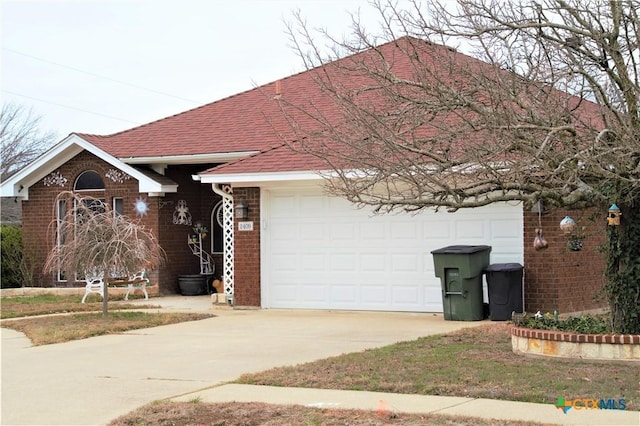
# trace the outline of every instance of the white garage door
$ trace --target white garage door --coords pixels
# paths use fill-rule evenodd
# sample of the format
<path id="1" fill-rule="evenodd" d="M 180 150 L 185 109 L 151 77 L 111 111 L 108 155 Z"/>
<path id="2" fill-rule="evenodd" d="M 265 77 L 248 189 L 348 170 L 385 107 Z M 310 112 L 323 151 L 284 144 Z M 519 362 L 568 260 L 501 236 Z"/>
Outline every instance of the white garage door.
<path id="1" fill-rule="evenodd" d="M 435 276 L 431 251 L 450 245 L 492 245 L 491 263 L 523 262 L 523 226 L 521 206 L 502 204 L 450 213 L 429 211 L 416 214 L 397 214 L 373 216 L 370 209 L 357 209 L 344 200 L 323 195 L 320 189 L 263 190 L 262 306 L 266 308 L 287 308 L 443 312 L 440 279 Z"/>

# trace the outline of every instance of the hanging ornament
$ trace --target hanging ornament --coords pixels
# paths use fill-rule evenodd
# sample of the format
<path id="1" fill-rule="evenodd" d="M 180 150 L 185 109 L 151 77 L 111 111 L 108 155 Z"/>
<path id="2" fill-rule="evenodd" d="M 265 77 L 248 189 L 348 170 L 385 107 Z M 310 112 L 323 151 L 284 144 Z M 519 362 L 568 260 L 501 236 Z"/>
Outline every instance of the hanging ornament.
<path id="1" fill-rule="evenodd" d="M 560 223 L 560 227 L 564 234 L 570 234 L 575 228 L 576 224 L 574 220 L 570 217 L 569 216 L 565 216 L 561 221 Z"/>
<path id="2" fill-rule="evenodd" d="M 147 202 L 144 198 L 140 197 L 134 202 L 134 210 L 136 213 L 136 215 L 141 217 L 146 215 L 148 213 L 149 207 Z"/>
<path id="3" fill-rule="evenodd" d="M 535 233 L 536 231 L 536 235 L 534 239 L 533 246 L 535 250 L 540 250 L 548 248 L 548 242 L 543 238 L 542 233 L 542 229 L 540 228 L 536 228 Z"/>
<path id="4" fill-rule="evenodd" d="M 583 237 L 576 235 L 571 235 L 568 240 L 568 246 L 569 250 L 574 251 L 581 251 L 583 247 Z"/>

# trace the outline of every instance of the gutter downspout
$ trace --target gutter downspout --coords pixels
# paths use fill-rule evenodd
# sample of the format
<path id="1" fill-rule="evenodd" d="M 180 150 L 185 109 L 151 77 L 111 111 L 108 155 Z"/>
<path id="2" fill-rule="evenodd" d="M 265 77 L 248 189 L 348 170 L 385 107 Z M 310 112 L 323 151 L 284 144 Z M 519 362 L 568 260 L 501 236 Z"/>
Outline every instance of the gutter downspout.
<path id="1" fill-rule="evenodd" d="M 214 193 L 221 196 L 223 200 L 223 220 L 224 224 L 223 229 L 223 281 L 225 298 L 228 305 L 234 306 L 234 222 L 233 218 L 234 204 L 231 186 L 228 187 L 229 193 L 219 186 L 221 185 L 213 182 L 212 189 Z"/>

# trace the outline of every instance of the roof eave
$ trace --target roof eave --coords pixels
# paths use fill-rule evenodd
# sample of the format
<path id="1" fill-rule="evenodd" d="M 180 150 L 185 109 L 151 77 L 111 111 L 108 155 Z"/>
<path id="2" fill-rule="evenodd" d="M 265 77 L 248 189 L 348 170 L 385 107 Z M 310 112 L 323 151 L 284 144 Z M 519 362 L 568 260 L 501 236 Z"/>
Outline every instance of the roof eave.
<path id="1" fill-rule="evenodd" d="M 164 185 L 146 176 L 141 172 L 116 158 L 75 134 L 71 134 L 47 151 L 26 167 L 0 184 L 0 197 L 17 197 L 25 200 L 29 200 L 29 188 L 47 175 L 84 150 L 92 153 L 106 162 L 128 174 L 139 181 L 139 192 L 145 192 L 152 196 L 156 194 L 170 192 L 177 192 L 177 185 Z"/>
<path id="2" fill-rule="evenodd" d="M 268 172 L 215 174 L 201 174 L 197 175 L 201 183 L 208 184 L 230 183 L 236 186 L 244 186 L 259 185 L 263 183 L 274 182 L 285 182 L 302 181 L 319 180 L 323 179 L 321 173 L 314 171 L 290 171 L 288 172 Z"/>
<path id="3" fill-rule="evenodd" d="M 203 154 L 174 155 L 168 156 L 151 156 L 129 157 L 120 157 L 119 160 L 127 164 L 165 164 L 170 165 L 193 164 L 220 163 L 225 163 L 241 159 L 259 153 L 259 151 L 243 151 L 239 152 L 230 152 Z"/>

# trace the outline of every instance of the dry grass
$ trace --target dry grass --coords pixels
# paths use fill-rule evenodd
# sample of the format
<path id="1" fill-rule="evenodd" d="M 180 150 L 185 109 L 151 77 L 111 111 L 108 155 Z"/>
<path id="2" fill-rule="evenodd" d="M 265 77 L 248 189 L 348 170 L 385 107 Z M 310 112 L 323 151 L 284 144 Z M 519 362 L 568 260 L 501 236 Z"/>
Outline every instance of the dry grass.
<path id="1" fill-rule="evenodd" d="M 526 358 L 512 353 L 507 324 L 492 324 L 443 335 L 433 336 L 357 353 L 348 354 L 300 365 L 273 369 L 262 373 L 246 375 L 238 379 L 240 383 L 283 386 L 374 391 L 413 394 L 459 396 L 545 403 L 555 403 L 558 397 L 577 398 L 626 398 L 628 410 L 640 409 L 640 365 L 590 362 L 573 360 L 543 359 Z"/>
<path id="2" fill-rule="evenodd" d="M 163 401 L 150 404 L 112 421 L 109 426 L 145 426 L 149 425 L 180 426 L 218 426 L 241 425 L 245 426 L 308 425 L 342 426 L 346 425 L 355 426 L 397 425 L 408 426 L 458 426 L 462 425 L 485 426 L 505 426 L 514 425 L 513 421 L 488 420 L 469 417 L 395 413 L 354 410 L 322 409 L 302 406 L 287 406 L 258 403 L 227 403 L 213 404 L 198 402 L 169 402 Z M 535 426 L 541 423 L 517 422 L 523 426 Z"/>
<path id="3" fill-rule="evenodd" d="M 88 313 L 30 318 L 6 321 L 2 321 L 2 327 L 10 328 L 25 333 L 34 345 L 43 345 L 64 342 L 109 334 L 116 334 L 131 330 L 172 324 L 181 322 L 198 320 L 212 317 L 212 314 L 192 313 L 156 313 L 134 312 L 111 312 L 107 318 L 103 318 L 102 313 Z"/>
<path id="4" fill-rule="evenodd" d="M 100 311 L 102 308 L 102 300 L 99 295 L 93 294 L 87 298 L 87 303 L 83 304 L 81 302 L 82 296 L 66 296 L 44 295 L 29 297 L 22 297 L 2 298 L 0 302 L 0 319 L 18 318 L 23 317 L 58 313 L 89 312 Z M 120 302 L 116 303 L 111 302 L 123 300 L 123 296 L 119 296 L 109 295 L 109 306 L 111 310 L 156 308 L 160 306 L 151 304 L 143 305 L 134 305 Z"/>

